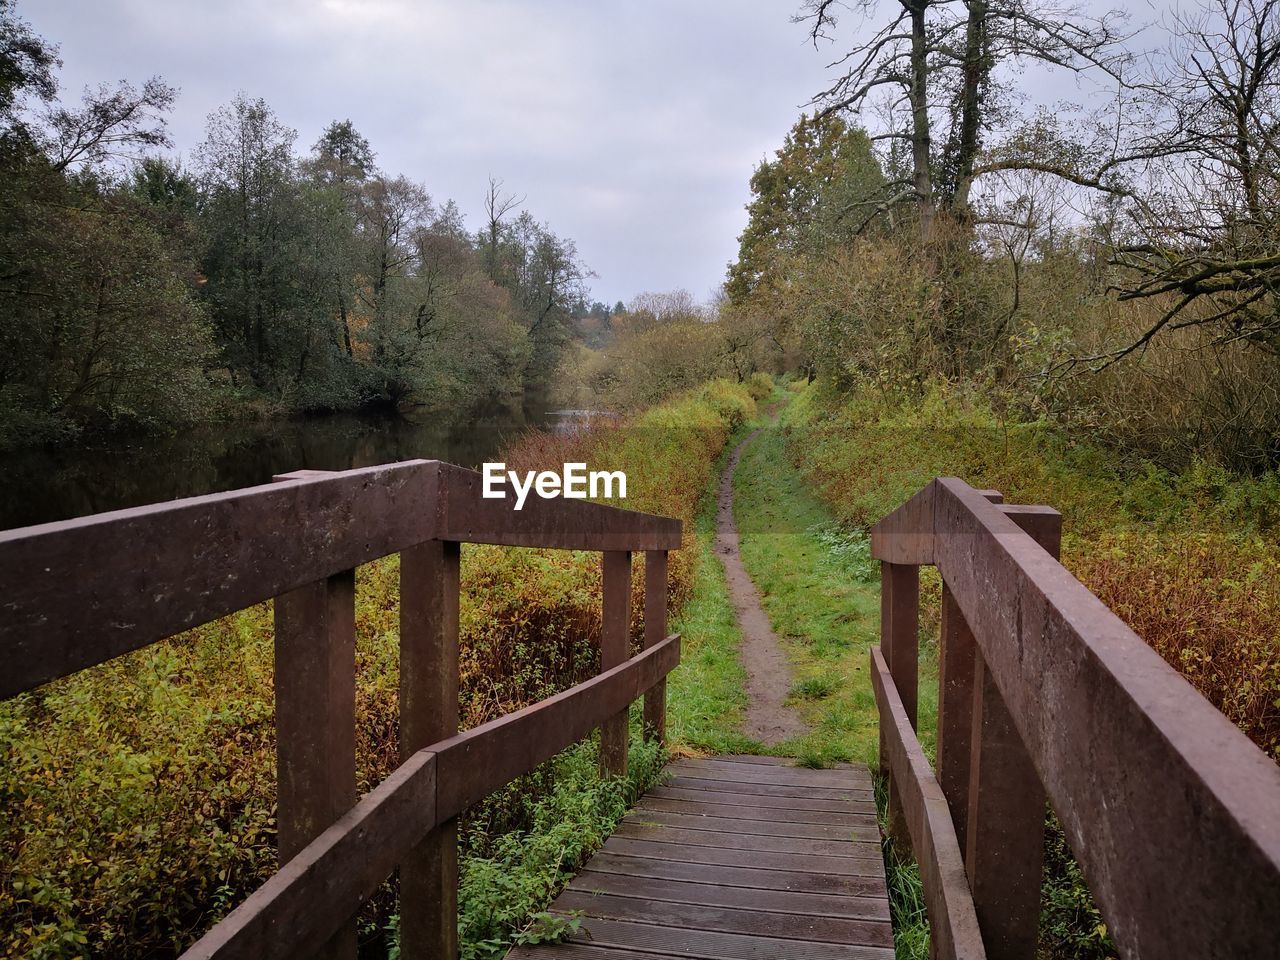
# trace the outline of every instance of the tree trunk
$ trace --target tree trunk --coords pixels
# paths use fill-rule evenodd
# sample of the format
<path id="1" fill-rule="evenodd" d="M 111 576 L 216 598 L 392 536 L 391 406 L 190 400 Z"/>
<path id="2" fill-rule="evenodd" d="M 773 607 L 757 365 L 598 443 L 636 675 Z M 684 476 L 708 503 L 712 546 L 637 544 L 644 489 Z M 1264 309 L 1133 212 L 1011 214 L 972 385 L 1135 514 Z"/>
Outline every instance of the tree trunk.
<path id="1" fill-rule="evenodd" d="M 926 14 L 929 0 L 912 0 L 908 5 L 911 23 L 911 79 L 909 94 L 912 116 L 911 142 L 913 163 L 913 180 L 919 219 L 920 237 L 926 246 L 932 241 L 935 210 L 931 172 L 931 139 L 927 97 L 928 64 L 927 57 Z"/>
<path id="2" fill-rule="evenodd" d="M 986 34 L 988 7 L 986 0 L 969 0 L 965 47 L 965 58 L 962 77 L 960 137 L 957 152 L 956 179 L 950 203 L 951 212 L 959 222 L 966 220 L 976 158 L 979 146 L 980 91 L 988 71 Z"/>

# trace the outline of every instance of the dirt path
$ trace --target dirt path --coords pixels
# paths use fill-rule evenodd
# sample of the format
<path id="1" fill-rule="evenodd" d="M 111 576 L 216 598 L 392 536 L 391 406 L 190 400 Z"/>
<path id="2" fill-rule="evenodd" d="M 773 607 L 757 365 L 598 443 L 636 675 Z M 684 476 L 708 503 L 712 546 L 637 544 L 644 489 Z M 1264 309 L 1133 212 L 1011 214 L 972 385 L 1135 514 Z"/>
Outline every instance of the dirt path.
<path id="1" fill-rule="evenodd" d="M 797 711 L 784 704 L 792 682 L 788 663 L 760 602 L 759 595 L 741 560 L 738 543 L 738 534 L 733 514 L 733 476 L 743 450 L 759 431 L 754 431 L 733 450 L 719 484 L 715 548 L 724 566 L 730 595 L 742 633 L 740 656 L 747 674 L 748 705 L 742 733 L 768 745 L 808 732 Z"/>

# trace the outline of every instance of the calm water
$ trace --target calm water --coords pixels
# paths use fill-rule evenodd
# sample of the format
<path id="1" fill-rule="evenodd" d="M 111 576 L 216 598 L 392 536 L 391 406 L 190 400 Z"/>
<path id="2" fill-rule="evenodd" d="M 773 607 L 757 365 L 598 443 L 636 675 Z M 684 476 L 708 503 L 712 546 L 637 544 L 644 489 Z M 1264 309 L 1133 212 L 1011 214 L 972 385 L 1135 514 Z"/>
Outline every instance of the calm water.
<path id="1" fill-rule="evenodd" d="M 530 426 L 554 428 L 573 418 L 561 412 L 524 412 L 518 406 L 458 420 L 437 415 L 389 416 L 338 415 L 262 423 L 240 423 L 199 427 L 174 437 L 122 439 L 99 443 L 0 453 L 0 530 L 269 482 L 273 475 L 300 469 L 346 469 L 417 458 L 439 459 L 474 468 L 494 456 L 501 447 Z"/>

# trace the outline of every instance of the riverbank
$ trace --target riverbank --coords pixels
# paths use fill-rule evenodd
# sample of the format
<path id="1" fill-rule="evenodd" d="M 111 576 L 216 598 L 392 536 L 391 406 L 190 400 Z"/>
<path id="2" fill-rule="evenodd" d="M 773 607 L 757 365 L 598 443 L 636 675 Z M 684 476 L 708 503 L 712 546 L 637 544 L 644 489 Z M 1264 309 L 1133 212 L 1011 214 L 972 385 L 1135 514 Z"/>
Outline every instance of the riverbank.
<path id="1" fill-rule="evenodd" d="M 262 604 L 144 650 L 109 662 L 0 705 L 0 796 L 6 800 L 0 821 L 0 856 L 8 867 L 0 891 L 0 951 L 49 958 L 176 955 L 274 870 L 274 796 L 273 637 L 271 604 Z M 593 745 L 577 747 L 468 812 L 459 834 L 463 857 L 460 911 L 466 957 L 498 957 L 515 938 L 542 935 L 525 925 L 621 815 L 628 800 L 657 773 L 658 753 L 637 743 L 628 782 L 596 783 Z M 461 725 L 468 728 L 593 676 L 598 668 L 599 555 L 475 546 L 463 549 L 460 624 Z M 686 549 L 672 555 L 669 596 L 676 614 L 689 594 L 697 508 L 730 434 L 756 412 L 749 389 L 722 381 L 691 391 L 626 422 L 570 435 L 530 435 L 503 454 L 515 469 L 534 469 L 579 460 L 629 473 L 627 507 L 681 517 L 687 524 Z M 397 762 L 398 557 L 362 566 L 356 575 L 358 775 L 362 793 L 384 778 Z M 360 923 L 367 950 L 394 943 L 395 888 L 387 884 L 368 904 Z"/>

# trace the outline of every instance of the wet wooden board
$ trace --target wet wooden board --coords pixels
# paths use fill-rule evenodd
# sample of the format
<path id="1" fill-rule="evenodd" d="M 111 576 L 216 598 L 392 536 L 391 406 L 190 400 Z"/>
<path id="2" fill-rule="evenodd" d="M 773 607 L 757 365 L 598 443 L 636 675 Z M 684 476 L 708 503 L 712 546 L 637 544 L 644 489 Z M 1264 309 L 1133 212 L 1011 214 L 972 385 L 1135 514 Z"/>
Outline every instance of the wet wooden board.
<path id="1" fill-rule="evenodd" d="M 580 917 L 581 929 L 561 944 L 514 948 L 508 956 L 517 960 L 654 960 L 677 957 L 717 960 L 819 960 L 839 958 L 891 960 L 893 953 L 888 901 L 869 775 L 865 769 L 850 767 L 822 770 L 799 769 L 779 758 L 737 757 L 675 761 L 668 767 L 666 783 L 649 792 L 554 903 L 551 911 Z"/>

